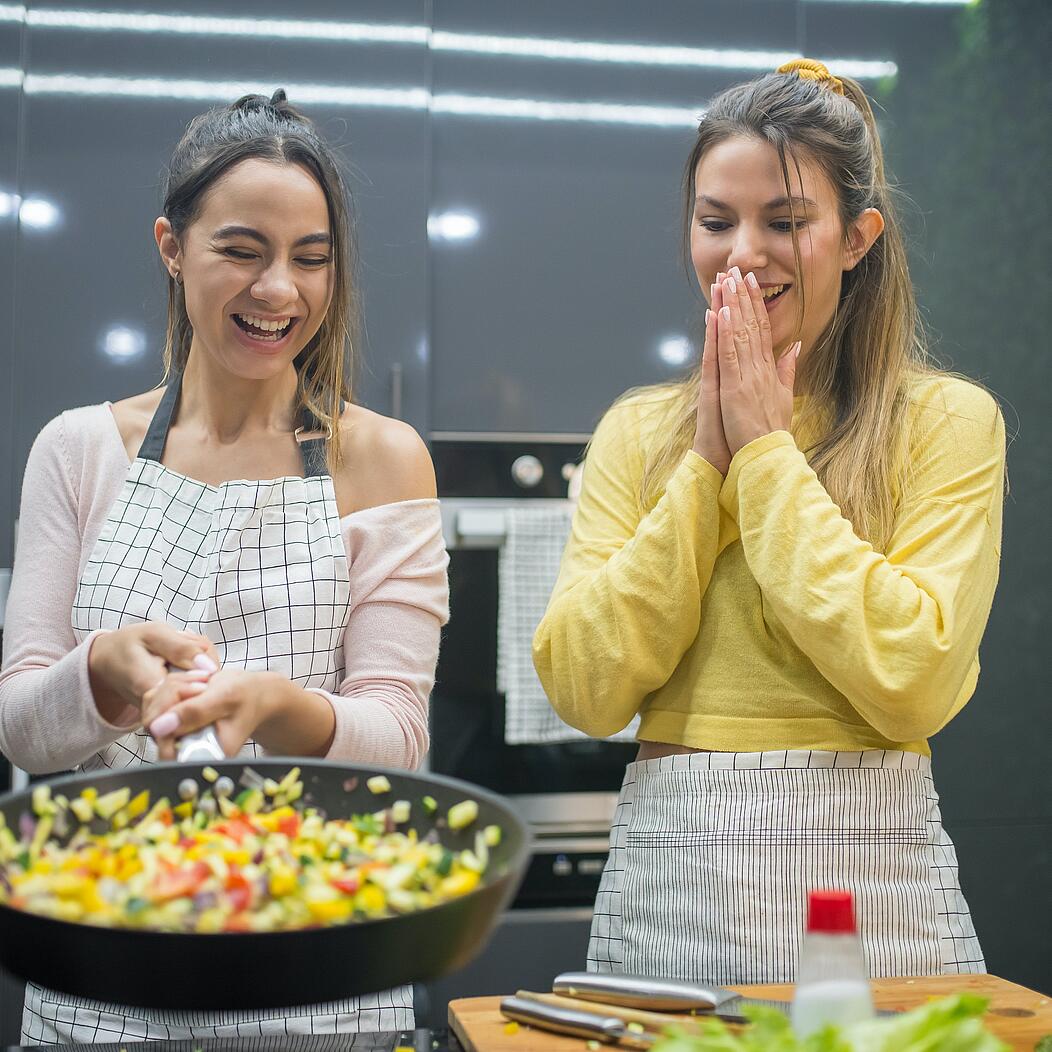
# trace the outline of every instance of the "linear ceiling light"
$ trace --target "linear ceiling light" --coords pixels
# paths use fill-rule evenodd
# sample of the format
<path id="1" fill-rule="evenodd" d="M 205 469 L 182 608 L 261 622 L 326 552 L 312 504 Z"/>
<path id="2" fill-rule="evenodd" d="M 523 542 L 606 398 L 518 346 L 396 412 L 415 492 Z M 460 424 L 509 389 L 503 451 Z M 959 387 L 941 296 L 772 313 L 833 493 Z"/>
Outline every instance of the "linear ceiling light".
<path id="1" fill-rule="evenodd" d="M 228 102 L 241 95 L 259 92 L 269 94 L 272 89 L 257 82 L 153 78 L 134 78 L 95 76 L 26 74 L 25 79 L 25 92 L 31 95 L 65 95 Z M 325 103 L 350 106 L 427 110 L 430 96 L 425 88 L 384 88 L 307 84 L 287 84 L 286 91 L 298 103 Z"/>
<path id="2" fill-rule="evenodd" d="M 493 36 L 437 31 L 432 33 L 431 46 L 432 50 L 534 58 L 657 66 L 770 71 L 791 60 L 802 57 L 799 52 L 707 48 L 598 42 L 545 38 Z M 822 60 L 838 73 L 862 79 L 884 77 L 898 73 L 895 62 L 839 58 Z"/>
<path id="3" fill-rule="evenodd" d="M 289 97 L 298 103 L 326 104 L 368 108 L 393 108 L 465 116 L 663 127 L 695 127 L 704 108 L 646 106 L 452 94 L 431 94 L 423 88 L 383 88 L 291 83 L 284 85 Z M 269 92 L 270 88 L 257 82 L 237 81 L 179 80 L 160 78 L 131 78 L 96 76 L 26 74 L 24 84 L 27 95 L 64 95 L 214 102 L 227 102 L 241 95 L 256 92 Z"/>
<path id="4" fill-rule="evenodd" d="M 36 8 L 27 11 L 25 19 L 29 26 L 79 29 L 93 31 L 117 31 L 208 36 L 244 36 L 360 42 L 398 43 L 426 45 L 430 34 L 427 26 L 373 23 L 337 22 L 332 21 L 175 15 L 113 11 L 71 10 Z"/>
<path id="5" fill-rule="evenodd" d="M 909 4 L 917 6 L 977 6 L 980 0 L 804 0 L 807 2 L 863 3 L 874 4 Z"/>
<path id="6" fill-rule="evenodd" d="M 33 27 L 111 32 L 118 31 L 152 34 L 170 34 L 422 45 L 438 51 L 558 60 L 671 67 L 755 70 L 769 70 L 800 56 L 797 52 L 636 44 L 537 37 L 522 37 L 448 32 L 417 25 L 163 14 L 136 12 L 26 8 L 19 5 L 0 5 L 0 20 L 23 21 Z M 822 59 L 834 71 L 861 79 L 885 77 L 897 73 L 897 66 L 891 61 L 842 58 Z"/>

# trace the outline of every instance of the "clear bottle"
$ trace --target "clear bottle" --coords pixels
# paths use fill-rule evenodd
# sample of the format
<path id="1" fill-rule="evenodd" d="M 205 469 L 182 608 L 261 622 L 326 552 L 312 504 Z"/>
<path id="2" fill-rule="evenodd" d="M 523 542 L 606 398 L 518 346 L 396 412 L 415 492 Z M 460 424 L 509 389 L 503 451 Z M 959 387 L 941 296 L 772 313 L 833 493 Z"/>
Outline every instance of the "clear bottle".
<path id="1" fill-rule="evenodd" d="M 807 929 L 802 944 L 795 994 L 791 1009 L 792 1026 L 797 1036 L 803 1038 L 829 1024 L 844 1025 L 872 1018 L 874 1014 L 865 960 L 855 921 L 852 895 L 849 891 L 817 890 L 809 892 Z"/>

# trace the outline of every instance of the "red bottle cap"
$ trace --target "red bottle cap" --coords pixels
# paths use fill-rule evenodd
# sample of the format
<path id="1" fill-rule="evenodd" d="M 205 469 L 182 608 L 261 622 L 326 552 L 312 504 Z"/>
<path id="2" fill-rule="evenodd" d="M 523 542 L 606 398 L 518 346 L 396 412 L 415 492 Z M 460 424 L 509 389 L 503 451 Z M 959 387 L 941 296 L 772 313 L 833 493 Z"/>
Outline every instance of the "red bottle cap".
<path id="1" fill-rule="evenodd" d="M 808 932 L 836 933 L 854 933 L 856 928 L 851 891 L 835 890 L 812 890 L 808 896 Z"/>

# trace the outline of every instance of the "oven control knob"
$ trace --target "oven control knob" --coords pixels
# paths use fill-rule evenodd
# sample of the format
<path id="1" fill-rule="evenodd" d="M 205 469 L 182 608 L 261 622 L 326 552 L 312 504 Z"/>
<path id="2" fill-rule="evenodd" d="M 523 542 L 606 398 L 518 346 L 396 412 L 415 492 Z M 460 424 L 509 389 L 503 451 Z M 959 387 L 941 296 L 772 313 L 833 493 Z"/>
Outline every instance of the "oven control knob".
<path id="1" fill-rule="evenodd" d="M 535 487 L 543 479 L 544 469 L 539 459 L 531 455 L 524 455 L 517 458 L 510 467 L 513 480 L 521 487 L 526 489 Z"/>

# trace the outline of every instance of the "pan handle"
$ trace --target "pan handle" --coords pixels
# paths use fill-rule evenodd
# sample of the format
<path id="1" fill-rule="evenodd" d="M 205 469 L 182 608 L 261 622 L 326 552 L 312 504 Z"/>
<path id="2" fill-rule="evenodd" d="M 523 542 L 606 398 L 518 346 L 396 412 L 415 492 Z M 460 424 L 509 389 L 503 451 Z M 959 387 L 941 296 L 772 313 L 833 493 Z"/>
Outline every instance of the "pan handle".
<path id="1" fill-rule="evenodd" d="M 227 759 L 217 737 L 214 725 L 208 726 L 191 732 L 179 739 L 178 745 L 177 758 L 179 762 L 200 762 L 221 761 Z"/>

